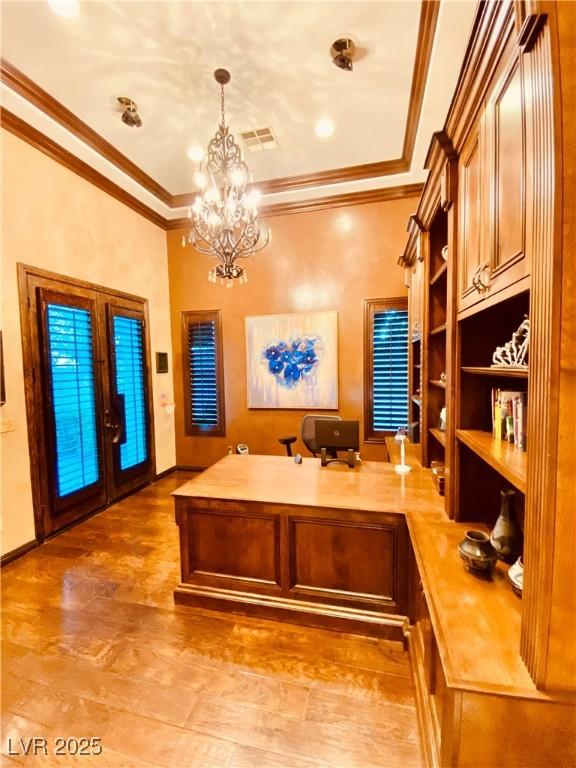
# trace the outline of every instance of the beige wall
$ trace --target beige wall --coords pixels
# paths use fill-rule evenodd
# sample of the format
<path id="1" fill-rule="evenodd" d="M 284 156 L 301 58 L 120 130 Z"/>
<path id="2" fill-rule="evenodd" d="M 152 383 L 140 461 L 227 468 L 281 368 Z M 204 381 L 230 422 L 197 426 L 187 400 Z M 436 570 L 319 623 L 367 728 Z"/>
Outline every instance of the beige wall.
<path id="1" fill-rule="evenodd" d="M 165 232 L 105 193 L 6 131 L 1 131 L 2 171 L 2 209 L 1 232 L 2 262 L 2 304 L 0 326 L 3 331 L 7 403 L 0 409 L 0 418 L 14 420 L 15 430 L 1 434 L 2 506 L 2 553 L 10 551 L 34 538 L 34 532 L 24 391 L 16 264 L 21 262 L 145 297 L 149 302 L 151 346 L 153 356 L 156 351 L 167 351 L 172 365 L 167 261 Z M 166 414 L 159 401 L 162 394 L 173 400 L 172 376 L 153 373 L 153 388 L 157 471 L 161 472 L 175 464 L 173 416 Z"/>
<path id="2" fill-rule="evenodd" d="M 339 414 L 345 418 L 363 420 L 363 300 L 406 295 L 401 268 L 396 265 L 405 245 L 407 219 L 416 209 L 418 199 L 411 198 L 270 218 L 268 222 L 272 231 L 272 242 L 269 247 L 246 262 L 250 282 L 229 289 L 208 282 L 207 274 L 214 260 L 181 246 L 182 232 L 169 232 L 168 245 L 176 406 L 176 447 L 178 465 L 207 466 L 224 456 L 228 445 L 247 442 L 254 453 L 281 454 L 284 449 L 276 442 L 280 435 L 299 434 L 303 411 L 267 410 L 248 410 L 246 389 L 245 316 L 337 309 L 339 316 Z M 225 437 L 186 437 L 183 426 L 183 398 L 180 326 L 180 311 L 193 309 L 222 309 L 227 433 Z M 367 459 L 384 460 L 386 454 L 383 446 L 363 444 L 362 455 Z M 299 440 L 295 448 L 306 456 L 306 450 Z"/>

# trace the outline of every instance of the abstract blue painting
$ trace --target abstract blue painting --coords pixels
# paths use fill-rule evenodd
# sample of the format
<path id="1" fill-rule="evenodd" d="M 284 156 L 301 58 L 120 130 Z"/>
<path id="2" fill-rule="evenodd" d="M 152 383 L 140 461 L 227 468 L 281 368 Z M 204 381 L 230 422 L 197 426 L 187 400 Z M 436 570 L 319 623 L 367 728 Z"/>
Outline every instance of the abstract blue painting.
<path id="1" fill-rule="evenodd" d="M 334 409 L 338 408 L 337 312 L 318 312 L 311 313 L 246 317 L 247 374 L 248 408 L 267 408 Z"/>

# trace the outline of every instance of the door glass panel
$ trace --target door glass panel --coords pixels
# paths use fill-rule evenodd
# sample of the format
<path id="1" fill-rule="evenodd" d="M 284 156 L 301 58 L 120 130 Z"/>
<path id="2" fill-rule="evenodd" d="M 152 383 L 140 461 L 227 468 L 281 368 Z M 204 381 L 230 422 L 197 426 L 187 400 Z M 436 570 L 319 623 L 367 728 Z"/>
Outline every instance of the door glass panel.
<path id="1" fill-rule="evenodd" d="M 50 373 L 55 431 L 56 455 L 57 495 L 61 498 L 98 482 L 100 478 L 97 433 L 93 362 L 92 321 L 90 312 L 85 309 L 55 304 L 47 304 L 47 317 Z"/>
<path id="2" fill-rule="evenodd" d="M 116 393 L 124 397 L 125 438 L 120 447 L 120 470 L 126 470 L 148 460 L 146 405 L 145 380 L 143 349 L 143 330 L 141 320 L 116 314 L 113 319 L 113 326 L 115 361 L 115 385 Z"/>

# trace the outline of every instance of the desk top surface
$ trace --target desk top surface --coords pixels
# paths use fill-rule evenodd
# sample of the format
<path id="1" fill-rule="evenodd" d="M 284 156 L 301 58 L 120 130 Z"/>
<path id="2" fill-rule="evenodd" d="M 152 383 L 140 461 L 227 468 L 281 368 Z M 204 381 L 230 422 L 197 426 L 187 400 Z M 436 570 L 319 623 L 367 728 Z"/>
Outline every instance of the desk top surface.
<path id="1" fill-rule="evenodd" d="M 443 503 L 436 491 L 429 472 L 416 467 L 407 475 L 397 475 L 392 464 L 385 462 L 364 462 L 352 469 L 343 464 L 332 464 L 322 468 L 319 459 L 305 457 L 299 465 L 290 457 L 257 455 L 245 456 L 230 454 L 176 490 L 173 496 L 227 500 L 252 501 L 288 505 L 349 509 L 373 512 L 404 513 L 422 508 L 443 513 Z"/>

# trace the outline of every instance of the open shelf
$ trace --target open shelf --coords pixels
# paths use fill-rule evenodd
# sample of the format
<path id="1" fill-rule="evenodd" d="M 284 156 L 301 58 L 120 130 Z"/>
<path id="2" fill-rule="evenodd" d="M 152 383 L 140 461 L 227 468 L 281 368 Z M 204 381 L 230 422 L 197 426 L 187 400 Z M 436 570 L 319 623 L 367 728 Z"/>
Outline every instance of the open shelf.
<path id="1" fill-rule="evenodd" d="M 432 286 L 442 278 L 442 276 L 446 274 L 447 270 L 447 262 L 444 262 L 440 267 L 435 273 L 430 280 L 430 285 Z"/>
<path id="2" fill-rule="evenodd" d="M 498 377 L 515 378 L 528 379 L 528 369 L 512 368 L 507 368 L 505 367 L 499 368 L 472 366 L 462 367 L 462 372 L 475 375 L 484 375 Z"/>
<path id="3" fill-rule="evenodd" d="M 432 436 L 445 448 L 445 440 L 446 442 L 445 432 L 439 429 L 435 428 L 430 428 L 429 431 Z"/>
<path id="4" fill-rule="evenodd" d="M 439 380 L 430 380 L 430 385 L 440 388 L 445 389 L 447 384 L 443 381 Z"/>
<path id="5" fill-rule="evenodd" d="M 421 401 L 422 403 L 421 397 L 413 395 L 411 397 L 412 402 L 413 402 L 419 406 L 421 406 Z"/>
<path id="6" fill-rule="evenodd" d="M 466 571 L 458 554 L 458 544 L 464 539 L 466 531 L 472 528 L 489 533 L 490 527 L 479 521 L 461 523 L 442 520 L 422 512 L 408 516 L 408 525 L 420 576 L 443 663 L 443 668 L 447 684 L 474 688 L 479 686 L 501 690 L 507 686 L 518 691 L 527 691 L 534 695 L 536 688 L 519 654 L 522 602 L 512 591 L 505 576 L 509 566 L 498 560 L 491 579 L 487 580 L 477 577 Z M 482 631 L 472 631 L 463 641 L 462 629 L 474 627 Z"/>
<path id="7" fill-rule="evenodd" d="M 478 430 L 467 430 L 457 429 L 456 434 L 457 439 L 508 480 L 513 486 L 523 493 L 526 493 L 527 459 L 527 453 L 520 450 L 512 444 L 500 440 L 496 440 L 491 433 Z"/>
<path id="8" fill-rule="evenodd" d="M 446 331 L 446 323 L 443 323 L 443 324 L 437 327 L 430 331 L 430 335 L 434 335 L 447 332 Z"/>

